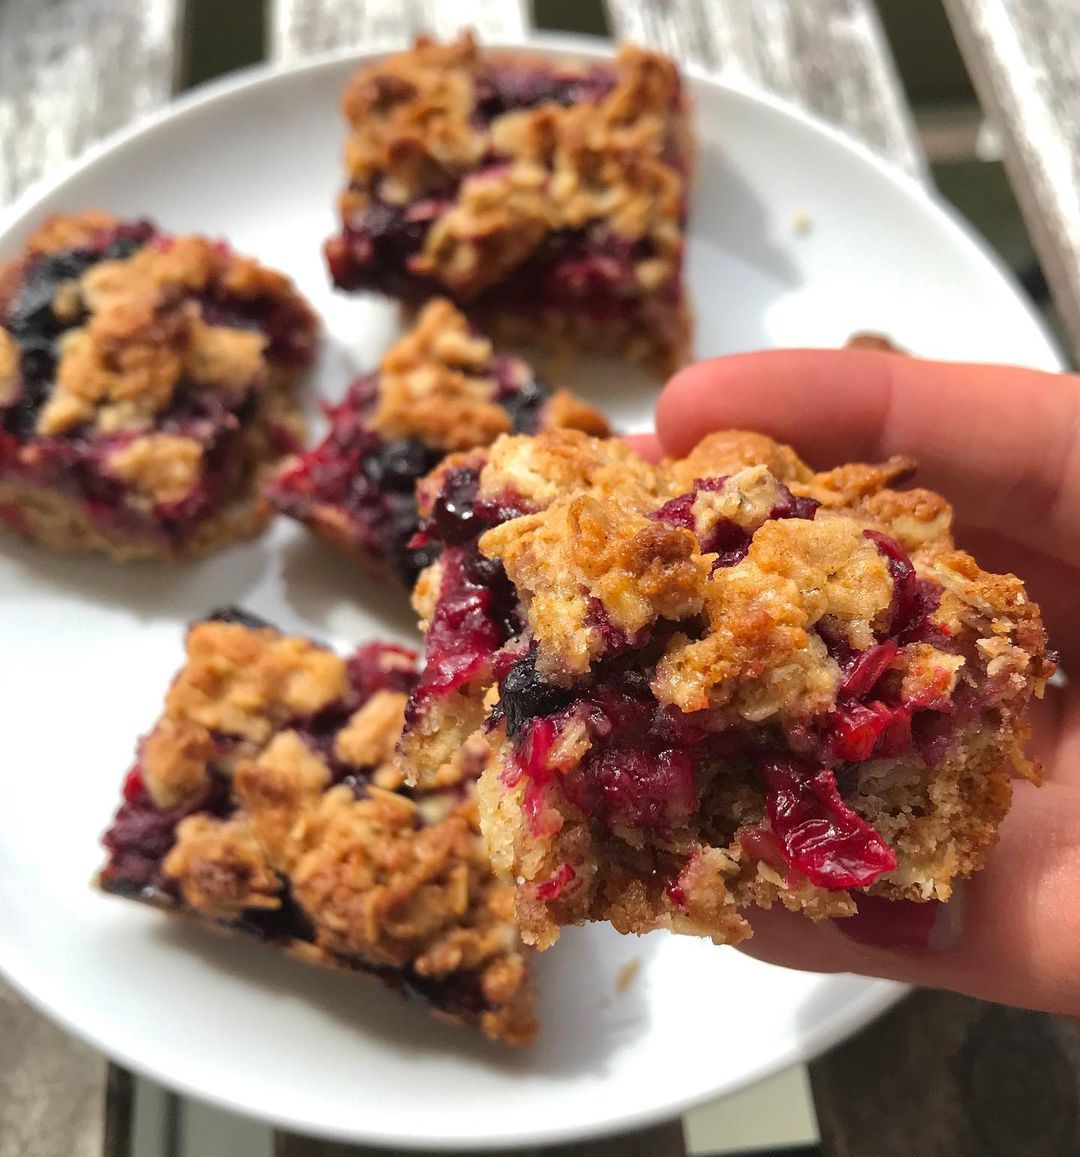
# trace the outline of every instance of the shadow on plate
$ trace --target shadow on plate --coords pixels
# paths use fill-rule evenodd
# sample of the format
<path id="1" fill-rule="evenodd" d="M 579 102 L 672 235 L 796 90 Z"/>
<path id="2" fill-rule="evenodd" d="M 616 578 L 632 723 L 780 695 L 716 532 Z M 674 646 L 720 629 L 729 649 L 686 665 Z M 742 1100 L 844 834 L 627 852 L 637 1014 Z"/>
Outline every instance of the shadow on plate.
<path id="1" fill-rule="evenodd" d="M 283 1000 L 304 1001 L 316 1015 L 400 1052 L 451 1053 L 474 1064 L 531 1077 L 540 1072 L 581 1074 L 604 1071 L 608 1057 L 643 1034 L 649 1025 L 646 995 L 648 958 L 660 947 L 656 937 L 628 941 L 609 929 L 570 929 L 559 944 L 536 960 L 541 1032 L 535 1046 L 515 1050 L 485 1040 L 476 1031 L 444 1023 L 372 978 L 305 965 L 258 944 L 203 926 L 165 917 L 156 935 L 172 949 L 199 956 L 208 965 L 263 991 L 277 1005 Z M 633 958 L 639 963 L 635 976 L 620 994 L 617 981 L 624 965 Z M 618 940 L 612 952 L 607 936 Z"/>
<path id="2" fill-rule="evenodd" d="M 314 637 L 330 640 L 340 638 L 357 642 L 361 637 L 360 631 L 370 634 L 371 628 L 361 617 L 371 615 L 379 619 L 378 631 L 417 642 L 416 616 L 409 604 L 408 591 L 364 571 L 363 566 L 304 531 L 282 545 L 279 553 L 284 597 L 299 619 Z"/>
<path id="3" fill-rule="evenodd" d="M 190 621 L 217 607 L 228 604 L 243 604 L 248 592 L 253 589 L 267 569 L 270 557 L 263 538 L 242 543 L 207 558 L 175 563 L 153 562 L 118 563 L 103 557 L 58 555 L 23 541 L 5 536 L 2 542 L 2 555 L 23 572 L 18 578 L 38 589 L 44 586 L 61 595 L 74 596 L 79 602 L 115 605 L 141 621 L 186 619 Z M 11 598 L 20 598 L 17 589 Z"/>

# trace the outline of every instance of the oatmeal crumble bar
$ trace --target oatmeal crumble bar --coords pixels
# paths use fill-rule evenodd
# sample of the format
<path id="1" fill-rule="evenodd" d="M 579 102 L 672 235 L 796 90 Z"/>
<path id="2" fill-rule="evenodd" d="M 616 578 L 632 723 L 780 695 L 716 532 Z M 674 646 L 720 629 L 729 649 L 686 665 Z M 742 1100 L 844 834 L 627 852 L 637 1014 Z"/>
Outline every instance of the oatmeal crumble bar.
<path id="1" fill-rule="evenodd" d="M 398 647 L 370 643 L 347 660 L 303 638 L 287 636 L 241 612 L 229 611 L 190 628 L 186 661 L 166 697 L 164 712 L 140 745 L 137 760 L 124 785 L 124 799 L 103 841 L 110 856 L 98 879 L 103 889 L 251 936 L 307 961 L 371 975 L 430 1007 L 440 1017 L 474 1026 L 491 1038 L 525 1044 L 536 1034 L 528 961 L 515 925 L 512 887 L 494 880 L 479 835 L 473 785 L 491 752 L 480 738 L 463 745 L 420 791 L 406 789 L 393 757 L 406 699 L 416 680 L 415 654 Z"/>
<path id="2" fill-rule="evenodd" d="M 1026 708 L 1053 670 L 1038 609 L 1015 576 L 988 574 L 952 543 L 950 505 L 930 490 L 896 489 L 915 469 L 905 458 L 814 473 L 790 449 L 754 433 L 712 434 L 685 459 L 651 466 L 623 444 L 558 430 L 535 437 L 503 437 L 486 450 L 453 456 L 420 485 L 423 524 L 447 549 L 419 579 L 413 599 L 427 631 L 427 667 L 409 702 L 400 752 L 421 782 L 482 723 L 500 760 L 480 779 L 481 824 L 494 866 L 517 880 L 517 909 L 526 941 L 545 947 L 565 924 L 608 919 L 623 933 L 663 927 L 734 943 L 751 934 L 744 909 L 779 903 L 815 918 L 850 915 L 859 892 L 918 901 L 947 900 L 955 880 L 983 867 L 1011 798 L 1010 775 L 1038 778 L 1023 752 Z"/>
<path id="3" fill-rule="evenodd" d="M 450 44 L 420 38 L 413 49 L 360 68 L 349 84 L 342 103 L 350 130 L 345 155 L 348 184 L 339 201 L 343 230 L 326 244 L 326 256 L 335 283 L 343 289 L 377 289 L 413 306 L 434 294 L 450 295 L 494 336 L 582 345 L 635 356 L 665 376 L 686 359 L 690 320 L 681 276 L 692 148 L 685 95 L 673 62 L 657 53 L 626 45 L 613 60 L 574 63 L 520 51 L 482 51 L 468 33 Z"/>
<path id="4" fill-rule="evenodd" d="M 349 551 L 378 571 L 408 585 L 435 556 L 436 546 L 413 543 L 418 527 L 414 484 L 450 452 L 486 445 L 505 432 L 530 433 L 549 428 L 568 427 L 599 435 L 608 433 L 604 417 L 567 390 L 553 390 L 538 379 L 525 361 L 494 352 L 490 342 L 471 328 L 466 318 L 446 299 L 436 299 L 422 310 L 413 328 L 384 355 L 379 370 L 355 380 L 342 402 L 328 409 L 330 432 L 314 450 L 288 461 L 266 492 L 277 509 L 303 522 L 323 538 Z"/>
<path id="5" fill-rule="evenodd" d="M 261 477 L 297 446 L 302 424 L 290 392 L 312 358 L 318 320 L 286 277 L 203 237 L 169 237 L 147 221 L 125 222 L 103 212 L 51 217 L 32 235 L 18 258 L 0 266 L 0 525 L 59 551 L 103 552 L 121 560 L 202 553 L 260 530 L 271 510 L 258 491 Z"/>

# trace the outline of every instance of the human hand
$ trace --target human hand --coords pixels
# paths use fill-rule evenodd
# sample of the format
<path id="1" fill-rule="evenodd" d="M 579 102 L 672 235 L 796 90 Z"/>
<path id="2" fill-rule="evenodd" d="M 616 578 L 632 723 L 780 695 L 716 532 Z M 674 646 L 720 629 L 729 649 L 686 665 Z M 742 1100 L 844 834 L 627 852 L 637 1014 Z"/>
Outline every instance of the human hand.
<path id="1" fill-rule="evenodd" d="M 936 363 L 870 350 L 768 352 L 713 360 L 683 370 L 666 386 L 657 408 L 657 433 L 663 453 L 682 456 L 712 429 L 753 429 L 790 444 L 817 469 L 848 461 L 877 461 L 899 453 L 919 460 L 919 483 L 939 491 L 955 506 L 957 542 L 989 570 L 1018 573 L 1039 605 L 1066 672 L 1080 667 L 1080 378 L 1007 367 Z M 1016 783 L 1014 803 L 986 870 L 959 886 L 949 904 L 917 905 L 863 899 L 858 917 L 817 923 L 778 908 L 751 914 L 755 935 L 743 949 L 762 960 L 806 970 L 855 972 L 954 990 L 1015 1005 L 1080 1015 L 1080 727 L 1075 688 L 1049 687 L 1044 701 L 1034 704 L 1032 751 L 1044 765 L 1045 786 Z"/>

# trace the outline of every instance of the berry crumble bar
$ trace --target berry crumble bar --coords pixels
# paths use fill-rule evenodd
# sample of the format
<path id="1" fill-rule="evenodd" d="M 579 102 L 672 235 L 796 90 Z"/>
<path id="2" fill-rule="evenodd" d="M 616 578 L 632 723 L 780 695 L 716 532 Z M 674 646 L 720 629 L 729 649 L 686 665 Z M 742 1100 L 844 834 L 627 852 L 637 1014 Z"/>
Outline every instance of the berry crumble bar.
<path id="1" fill-rule="evenodd" d="M 413 306 L 436 293 L 450 295 L 493 336 L 581 345 L 635 356 L 665 376 L 686 359 L 690 320 L 681 276 L 692 148 L 685 95 L 673 62 L 659 54 L 627 45 L 611 60 L 575 64 L 521 51 L 482 51 L 467 33 L 450 44 L 418 39 L 415 48 L 360 68 L 348 86 L 342 106 L 350 127 L 345 156 L 348 184 L 340 199 L 342 231 L 325 245 L 333 281 L 342 289 L 376 289 Z"/>
<path id="2" fill-rule="evenodd" d="M 261 529 L 271 511 L 259 492 L 259 476 L 296 448 L 303 425 L 289 393 L 312 358 L 318 320 L 286 277 L 201 236 L 171 237 L 147 221 L 125 222 L 99 211 L 51 218 L 30 238 L 20 256 L 0 268 L 0 525 L 61 552 L 101 551 L 121 560 L 203 553 Z"/>
<path id="3" fill-rule="evenodd" d="M 929 490 L 891 488 L 914 472 L 905 458 L 814 473 L 788 448 L 751 433 L 710 435 L 687 459 L 651 466 L 624 444 L 558 431 L 534 437 L 503 437 L 487 450 L 453 456 L 420 485 L 422 525 L 447 548 L 419 580 L 413 599 L 427 630 L 427 667 L 410 699 L 400 752 L 421 783 L 483 721 L 500 761 L 480 779 L 481 824 L 495 868 L 517 879 L 517 911 L 526 941 L 547 947 L 564 924 L 607 919 L 625 933 L 663 927 L 734 943 L 751 934 L 743 910 L 776 902 L 815 918 L 850 915 L 858 892 L 919 901 L 948 899 L 954 881 L 982 867 L 1011 799 L 1010 775 L 1038 778 L 1023 752 L 1025 708 L 1053 671 L 1039 612 L 1016 577 L 986 573 L 952 543 L 950 505 Z"/>
<path id="4" fill-rule="evenodd" d="M 550 390 L 523 360 L 496 354 L 490 345 L 446 299 L 436 299 L 423 309 L 414 327 L 385 354 L 378 371 L 354 381 L 343 401 L 328 410 L 331 429 L 323 442 L 298 460 L 290 461 L 268 488 L 268 497 L 279 510 L 302 521 L 323 538 L 350 551 L 381 572 L 409 585 L 435 556 L 437 545 L 413 542 L 418 526 L 414 489 L 418 479 L 428 473 L 447 453 L 487 445 L 502 433 L 534 433 L 546 428 L 573 427 L 598 436 L 608 433 L 603 417 L 566 390 Z"/>
<path id="5" fill-rule="evenodd" d="M 522 1045 L 535 1035 L 532 982 L 514 921 L 513 888 L 494 879 L 480 840 L 473 783 L 491 753 L 480 739 L 464 744 L 423 790 L 406 790 L 392 760 L 407 695 L 416 682 L 415 654 L 399 647 L 369 643 L 347 660 L 303 638 L 286 636 L 241 612 L 227 611 L 190 627 L 186 661 L 167 695 L 163 714 L 140 745 L 137 760 L 124 785 L 123 802 L 103 840 L 110 857 L 98 879 L 103 890 L 194 917 L 267 943 L 304 960 L 375 976 L 444 1018 L 477 1027 L 491 1038 Z"/>

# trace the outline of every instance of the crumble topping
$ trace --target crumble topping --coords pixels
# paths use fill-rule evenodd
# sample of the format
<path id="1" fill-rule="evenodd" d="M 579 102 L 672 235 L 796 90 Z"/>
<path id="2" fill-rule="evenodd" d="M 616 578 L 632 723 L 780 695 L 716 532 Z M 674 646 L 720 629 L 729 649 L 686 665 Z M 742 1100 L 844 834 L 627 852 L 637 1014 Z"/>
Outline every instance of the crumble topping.
<path id="1" fill-rule="evenodd" d="M 207 764 L 214 752 L 213 738 L 206 727 L 187 718 L 180 712 L 164 715 L 155 728 L 143 741 L 140 752 L 145 783 L 159 806 L 166 809 L 175 807 L 198 795 L 207 783 Z"/>
<path id="2" fill-rule="evenodd" d="M 544 405 L 540 425 L 541 429 L 556 429 L 563 428 L 576 429 L 596 437 L 606 437 L 610 432 L 606 419 L 595 409 L 584 402 L 576 395 L 567 389 L 557 389 Z"/>
<path id="3" fill-rule="evenodd" d="M 198 441 L 184 436 L 165 434 L 151 434 L 135 438 L 112 454 L 109 459 L 110 470 L 128 484 L 136 494 L 153 503 L 178 501 L 193 489 L 201 477 L 203 466 L 203 447 Z"/>
<path id="4" fill-rule="evenodd" d="M 676 635 L 656 669 L 652 687 L 660 702 L 676 705 L 683 712 L 722 707 L 751 722 L 761 722 L 782 712 L 793 717 L 808 717 L 833 707 L 841 671 L 813 627 L 828 615 L 852 645 L 860 650 L 874 643 L 873 623 L 891 606 L 892 581 L 878 551 L 855 526 L 845 521 L 804 522 L 792 519 L 761 525 L 744 562 L 707 577 L 700 583 L 710 629 L 699 641 Z"/>
<path id="5" fill-rule="evenodd" d="M 147 246 L 126 260 L 100 262 L 89 269 L 78 284 L 66 283 L 61 291 L 91 313 L 85 325 L 64 335 L 56 387 L 38 418 L 38 433 L 55 436 L 90 420 L 103 432 L 148 426 L 172 401 L 181 380 L 240 394 L 258 385 L 265 372 L 266 335 L 203 323 L 198 305 L 187 295 L 205 292 L 215 280 L 226 285 L 228 265 L 238 259 L 202 237 L 185 237 L 163 246 Z M 280 277 L 267 271 L 263 287 L 280 292 Z M 252 292 L 252 275 L 248 271 L 239 283 Z M 66 309 L 78 313 L 69 299 Z"/>
<path id="6" fill-rule="evenodd" d="M 185 376 L 198 385 L 216 388 L 226 394 L 233 394 L 241 397 L 259 382 L 265 367 L 266 336 L 254 331 L 245 331 L 223 326 L 211 326 L 197 319 L 193 323 L 192 341 L 185 365 Z"/>
<path id="7" fill-rule="evenodd" d="M 18 346 L 6 331 L 0 327 L 0 406 L 8 405 L 14 400 L 18 386 L 19 358 Z"/>
<path id="8" fill-rule="evenodd" d="M 495 1039 L 524 1044 L 536 1034 L 531 983 L 514 921 L 513 888 L 494 879 L 479 834 L 473 784 L 490 760 L 490 749 L 478 736 L 464 746 L 428 787 L 407 796 L 392 761 L 408 689 L 416 679 L 412 653 L 372 644 L 345 661 L 304 639 L 288 637 L 229 611 L 232 621 L 212 620 L 196 624 L 187 635 L 187 661 L 167 697 L 165 713 L 141 746 L 139 762 L 124 787 L 125 801 L 105 841 L 113 857 L 101 876 L 106 889 L 161 902 L 171 896 L 191 912 L 281 944 L 304 959 L 373 972 L 428 1002 L 442 1015 L 474 1024 Z"/>
<path id="9" fill-rule="evenodd" d="M 498 384 L 492 375 L 492 348 L 487 340 L 472 333 L 466 318 L 446 300 L 436 300 L 423 310 L 415 327 L 392 347 L 381 363 L 378 397 L 371 424 L 389 438 L 415 437 L 432 446 L 449 451 L 487 444 L 512 428 L 509 413 L 493 400 Z"/>
<path id="10" fill-rule="evenodd" d="M 246 811 L 252 828 L 269 862 L 278 872 L 289 873 L 301 854 L 307 837 L 307 817 L 332 780 L 331 770 L 324 758 L 310 748 L 296 731 L 288 730 L 278 733 L 254 759 L 241 762 L 233 774 L 233 790 L 237 800 Z"/>
<path id="11" fill-rule="evenodd" d="M 161 807 L 174 806 L 190 779 L 192 745 L 201 750 L 195 737 L 220 732 L 265 744 L 273 734 L 277 720 L 314 714 L 343 698 L 348 684 L 346 665 L 340 657 L 303 639 L 278 635 L 275 631 L 253 631 L 239 624 L 206 621 L 193 627 L 188 636 L 188 662 L 167 694 L 165 714 L 147 743 L 155 754 L 145 768 L 146 787 Z"/>
<path id="12" fill-rule="evenodd" d="M 176 844 L 164 861 L 164 870 L 179 881 L 183 898 L 193 909 L 214 918 L 227 920 L 240 918 L 245 909 L 275 909 L 280 907 L 280 880 L 268 862 L 261 845 L 244 819 L 224 821 L 201 815 L 195 815 L 182 820 L 178 826 Z"/>
<path id="13" fill-rule="evenodd" d="M 392 761 L 397 738 L 403 724 L 407 694 L 380 690 L 352 715 L 335 739 L 335 752 L 339 758 L 360 766 L 378 766 Z"/>

